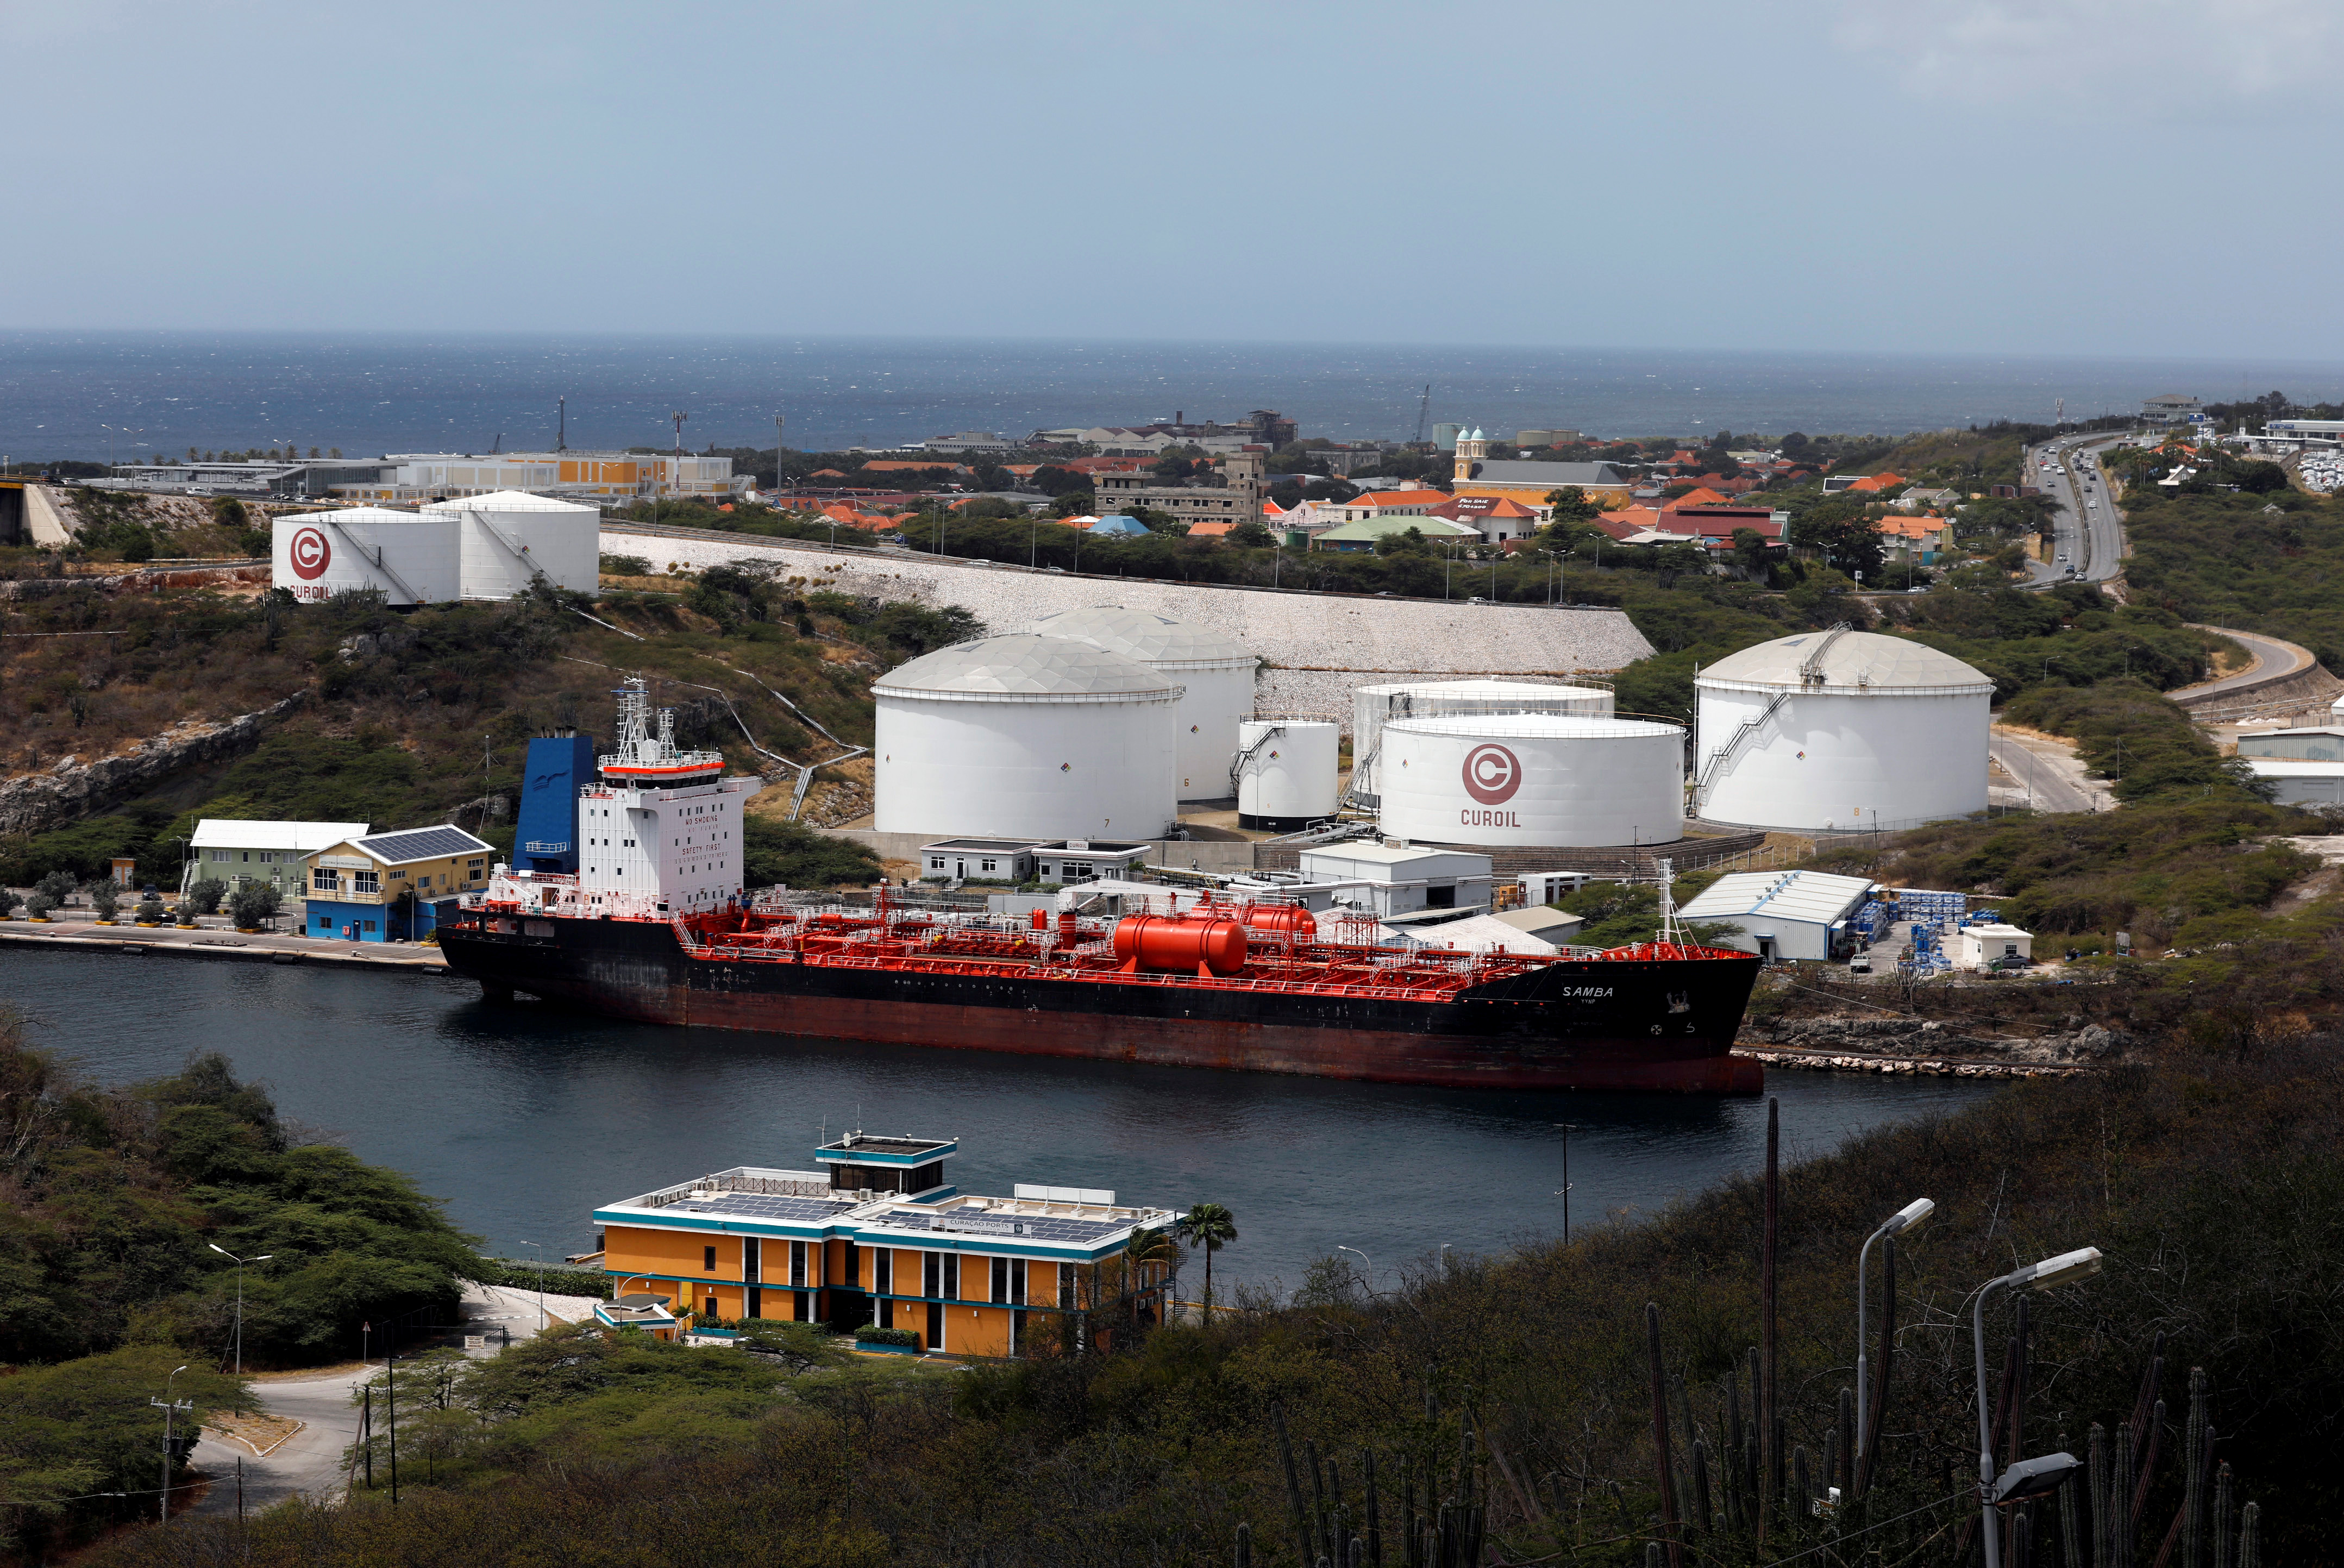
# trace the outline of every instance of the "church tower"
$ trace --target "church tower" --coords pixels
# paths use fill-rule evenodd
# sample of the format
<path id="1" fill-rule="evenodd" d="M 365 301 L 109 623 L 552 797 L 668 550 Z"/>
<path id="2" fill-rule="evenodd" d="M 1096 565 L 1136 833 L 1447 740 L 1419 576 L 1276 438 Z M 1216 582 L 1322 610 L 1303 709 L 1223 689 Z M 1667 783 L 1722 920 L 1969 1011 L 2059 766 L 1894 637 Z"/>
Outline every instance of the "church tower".
<path id="1" fill-rule="evenodd" d="M 1478 460 L 1487 458 L 1488 443 L 1481 430 L 1476 427 L 1469 432 L 1460 434 L 1456 448 L 1455 480 L 1460 481 L 1473 479 Z"/>

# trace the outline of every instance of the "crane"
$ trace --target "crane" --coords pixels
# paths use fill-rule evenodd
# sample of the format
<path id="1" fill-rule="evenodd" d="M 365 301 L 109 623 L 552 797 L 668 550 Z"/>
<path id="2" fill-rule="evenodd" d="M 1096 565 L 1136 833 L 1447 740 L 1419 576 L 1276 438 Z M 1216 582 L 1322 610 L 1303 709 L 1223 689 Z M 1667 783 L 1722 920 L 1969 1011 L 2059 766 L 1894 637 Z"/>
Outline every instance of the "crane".
<path id="1" fill-rule="evenodd" d="M 1414 442 L 1420 445 L 1425 440 L 1429 410 L 1430 385 L 1427 384 L 1424 389 L 1420 407 L 1420 414 L 1414 436 Z"/>

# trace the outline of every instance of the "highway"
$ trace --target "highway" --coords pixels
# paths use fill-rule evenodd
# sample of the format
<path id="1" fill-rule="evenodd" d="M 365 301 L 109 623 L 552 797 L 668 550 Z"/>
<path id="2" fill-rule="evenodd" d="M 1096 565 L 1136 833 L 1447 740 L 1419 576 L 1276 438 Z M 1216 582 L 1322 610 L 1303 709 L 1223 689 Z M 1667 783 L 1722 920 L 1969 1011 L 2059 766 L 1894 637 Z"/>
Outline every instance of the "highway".
<path id="1" fill-rule="evenodd" d="M 2078 813 L 2113 809 L 2115 802 L 2108 782 L 2089 776 L 2072 743 L 2060 738 L 2011 730 L 1996 724 L 1989 733 L 1989 755 L 2015 787 L 2025 789 L 2034 811 L 2051 813 Z"/>
<path id="2" fill-rule="evenodd" d="M 2024 450 L 2022 482 L 2039 486 L 2056 504 L 2053 554 L 2065 559 L 2030 564 L 2031 586 L 2041 588 L 2067 578 L 2066 565 L 2074 565 L 2077 581 L 2106 582 L 2120 573 L 2124 551 L 2120 522 L 2097 463 L 2097 451 L 2124 439 L 2114 435 L 2067 435 Z"/>

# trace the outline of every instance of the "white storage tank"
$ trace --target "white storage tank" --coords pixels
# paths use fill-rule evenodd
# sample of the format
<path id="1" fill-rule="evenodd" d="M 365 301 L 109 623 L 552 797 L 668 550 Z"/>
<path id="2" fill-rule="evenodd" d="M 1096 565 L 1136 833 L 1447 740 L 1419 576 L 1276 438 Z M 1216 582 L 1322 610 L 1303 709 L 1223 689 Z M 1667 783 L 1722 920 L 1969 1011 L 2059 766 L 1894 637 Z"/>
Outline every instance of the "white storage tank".
<path id="1" fill-rule="evenodd" d="M 910 662 L 873 683 L 876 703 L 874 827 L 880 832 L 1055 839 L 1092 835 L 1139 841 L 1162 835 L 1176 819 L 1174 721 L 1182 684 L 1133 659 L 1072 639 L 1018 632 L 956 644 Z"/>
<path id="2" fill-rule="evenodd" d="M 1611 846 L 1674 840 L 1683 832 L 1682 728 L 1661 723 L 1591 715 L 1520 713 L 1391 719 L 1383 727 L 1379 824 L 1384 835 L 1407 840 L 1498 846 Z"/>
<path id="3" fill-rule="evenodd" d="M 507 599 L 524 593 L 540 572 L 561 588 L 591 594 L 599 586 L 600 511 L 598 508 L 517 491 L 509 491 L 429 503 L 419 510 L 423 515 L 448 515 L 456 521 L 459 539 L 460 594 L 464 599 Z"/>
<path id="4" fill-rule="evenodd" d="M 1376 805 L 1379 791 L 1378 774 L 1381 726 L 1394 718 L 1473 713 L 1546 713 L 1609 717 L 1613 712 L 1613 693 L 1606 688 L 1496 679 L 1471 679 L 1456 681 L 1381 683 L 1354 689 L 1352 792 L 1367 805 Z"/>
<path id="5" fill-rule="evenodd" d="M 1696 810 L 1703 819 L 1730 824 L 1810 830 L 1888 828 L 1966 815 L 1985 808 L 1992 680 L 1956 658 L 1904 638 L 1837 629 L 1771 641 L 1732 655 L 1697 673 Z"/>
<path id="6" fill-rule="evenodd" d="M 1073 638 L 1138 661 L 1178 681 L 1186 689 L 1177 713 L 1178 799 L 1226 799 L 1231 794 L 1230 767 L 1239 746 L 1238 725 L 1252 716 L 1258 659 L 1232 637 L 1212 627 L 1118 606 L 1097 606 L 1063 612 L 1034 622 L 1029 630 L 1047 636 Z"/>
<path id="7" fill-rule="evenodd" d="M 279 515 L 272 519 L 272 587 L 288 590 L 298 601 L 321 602 L 338 592 L 379 591 L 390 605 L 450 602 L 461 595 L 457 524 L 454 518 L 364 507 Z"/>
<path id="8" fill-rule="evenodd" d="M 1247 720 L 1239 725 L 1237 797 L 1239 827 L 1286 833 L 1336 816 L 1339 809 L 1339 725 L 1332 722 L 1295 719 Z"/>

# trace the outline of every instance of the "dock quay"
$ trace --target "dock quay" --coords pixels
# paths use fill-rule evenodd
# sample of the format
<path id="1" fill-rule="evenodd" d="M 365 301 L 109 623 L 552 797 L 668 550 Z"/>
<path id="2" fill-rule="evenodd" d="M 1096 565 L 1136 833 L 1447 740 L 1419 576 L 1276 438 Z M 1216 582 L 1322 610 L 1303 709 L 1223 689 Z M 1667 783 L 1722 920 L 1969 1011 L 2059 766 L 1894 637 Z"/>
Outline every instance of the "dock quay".
<path id="1" fill-rule="evenodd" d="M 92 921 L 54 921 L 47 923 L 14 919 L 0 924 L 0 944 L 11 948 L 44 947 L 152 956 L 440 975 L 447 972 L 446 961 L 435 946 L 419 945 L 359 944 L 269 933 L 248 933 L 216 927 L 107 926 Z"/>

